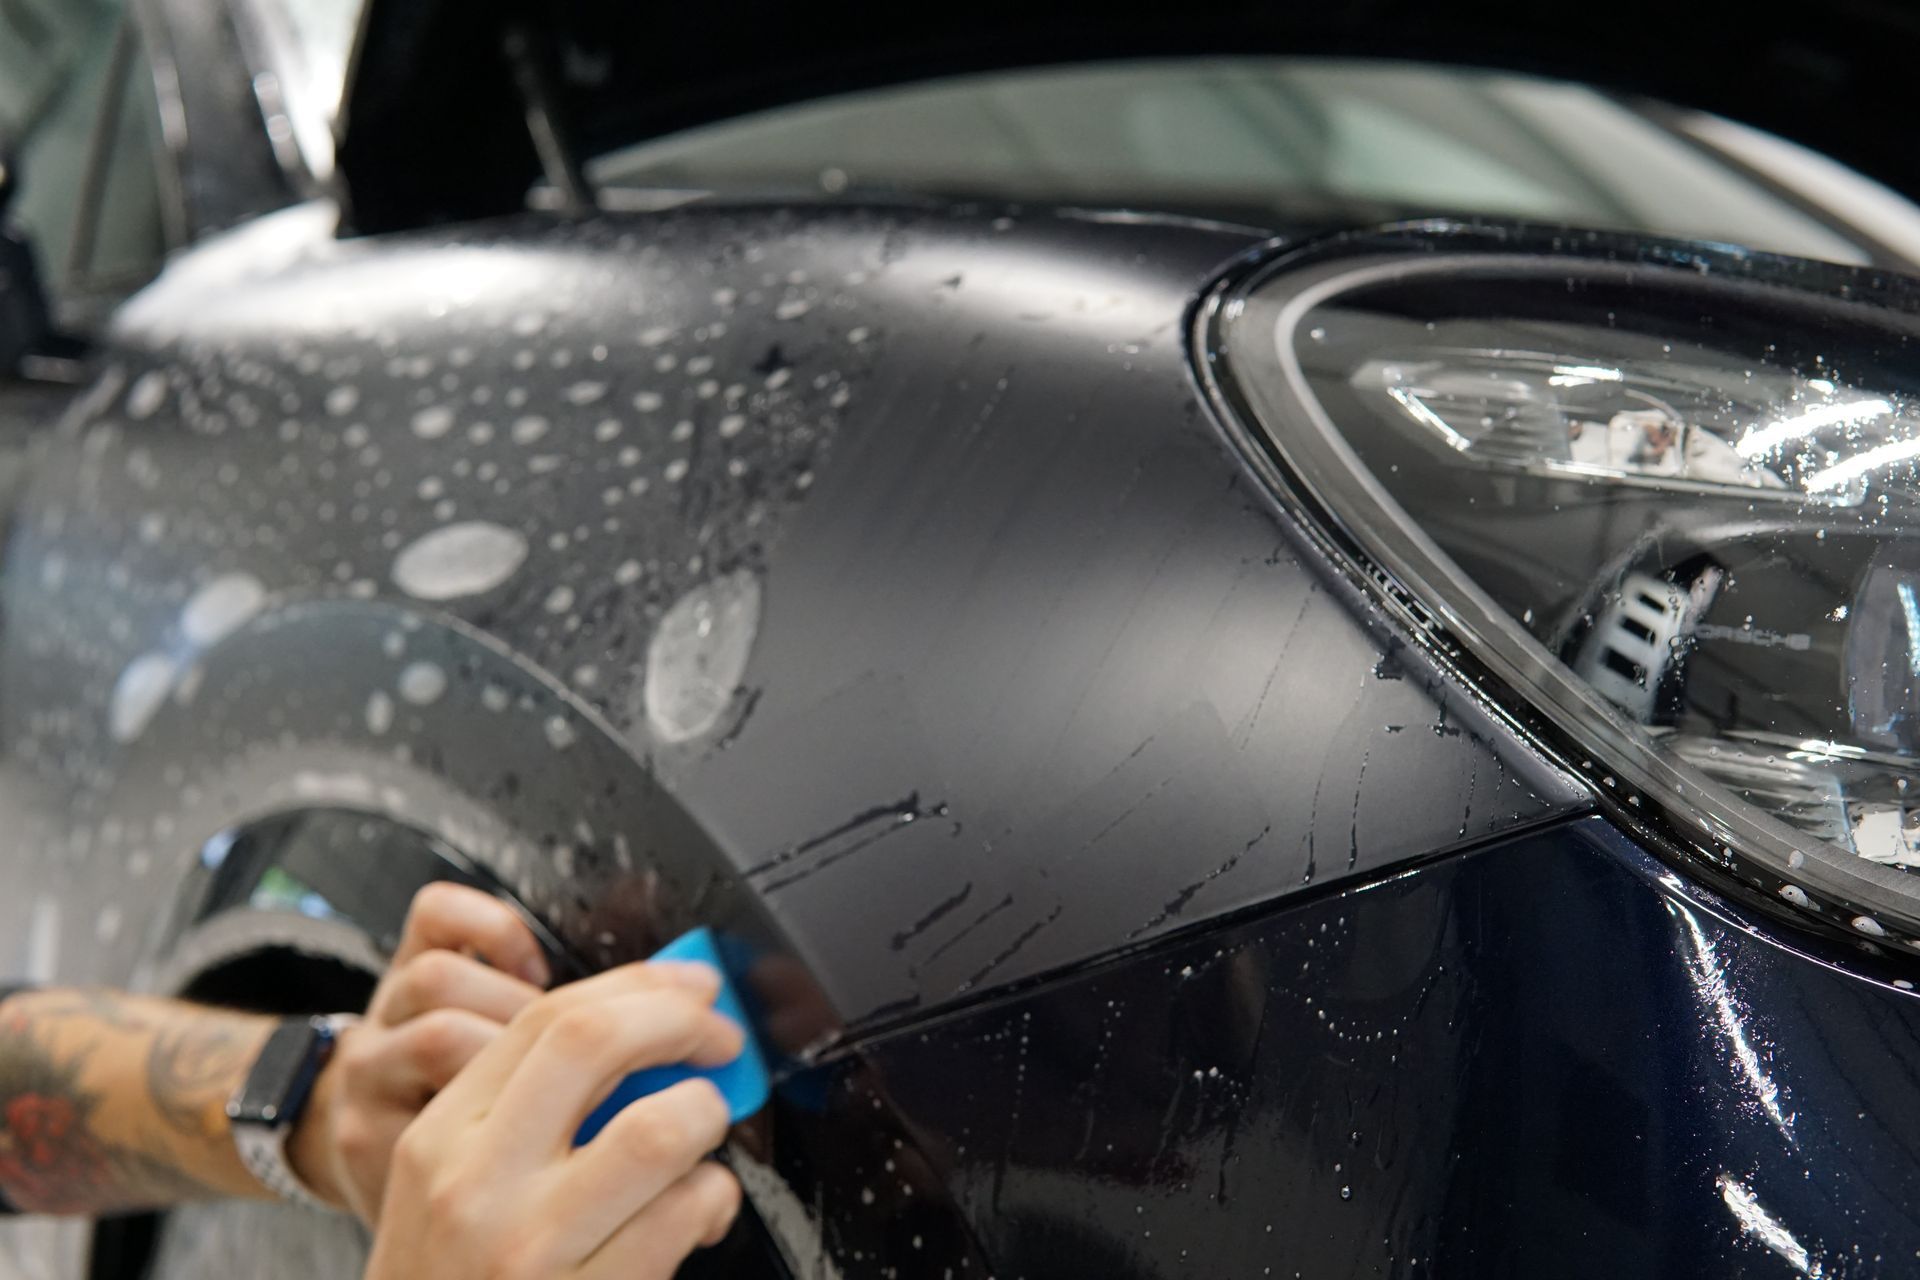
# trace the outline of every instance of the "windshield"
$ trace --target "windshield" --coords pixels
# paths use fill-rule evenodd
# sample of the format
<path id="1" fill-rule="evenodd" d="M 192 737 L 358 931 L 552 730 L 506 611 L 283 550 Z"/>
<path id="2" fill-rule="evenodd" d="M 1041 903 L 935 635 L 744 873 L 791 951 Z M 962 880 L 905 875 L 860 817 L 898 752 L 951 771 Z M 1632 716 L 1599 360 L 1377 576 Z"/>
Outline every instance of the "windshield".
<path id="1" fill-rule="evenodd" d="M 1500 73 L 1410 63 L 1271 58 L 1208 58 L 1022 70 L 928 82 L 818 100 L 663 137 L 592 158 L 587 173 L 612 205 L 634 192 L 679 189 L 760 195 L 959 197 L 1149 209 L 1272 226 L 1375 222 L 1412 216 L 1486 214 L 1722 241 L 1841 262 L 1920 261 L 1920 212 L 1903 198 L 1777 139 L 1708 115 L 1632 101 L 1574 84 Z M 1855 211 L 1871 205 L 1871 226 Z"/>

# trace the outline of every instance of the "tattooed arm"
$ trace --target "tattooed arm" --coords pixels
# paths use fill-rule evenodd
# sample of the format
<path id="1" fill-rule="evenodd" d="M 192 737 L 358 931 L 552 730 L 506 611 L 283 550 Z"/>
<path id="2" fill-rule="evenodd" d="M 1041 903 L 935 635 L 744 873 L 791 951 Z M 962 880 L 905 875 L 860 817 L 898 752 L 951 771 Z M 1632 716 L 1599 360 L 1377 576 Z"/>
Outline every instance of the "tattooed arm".
<path id="1" fill-rule="evenodd" d="M 19 1211 L 94 1215 L 218 1196 L 268 1197 L 238 1158 L 225 1112 L 225 1103 L 247 1076 L 276 1022 L 271 1018 L 107 991 L 52 989 L 22 991 L 0 1001 L 0 1194 Z M 550 978 L 539 945 L 511 907 L 478 890 L 434 883 L 416 895 L 391 966 L 376 988 L 364 1020 L 344 1030 L 287 1142 L 293 1172 L 321 1199 L 372 1223 L 380 1212 L 393 1144 L 423 1106 L 523 1008 L 536 999 Z"/>
<path id="2" fill-rule="evenodd" d="M 0 1003 L 0 1190 L 15 1207 L 26 1212 L 98 1214 L 223 1195 L 266 1196 L 236 1155 L 224 1109 L 227 1099 L 245 1077 L 274 1024 L 272 1019 L 108 992 L 57 989 L 20 992 Z"/>

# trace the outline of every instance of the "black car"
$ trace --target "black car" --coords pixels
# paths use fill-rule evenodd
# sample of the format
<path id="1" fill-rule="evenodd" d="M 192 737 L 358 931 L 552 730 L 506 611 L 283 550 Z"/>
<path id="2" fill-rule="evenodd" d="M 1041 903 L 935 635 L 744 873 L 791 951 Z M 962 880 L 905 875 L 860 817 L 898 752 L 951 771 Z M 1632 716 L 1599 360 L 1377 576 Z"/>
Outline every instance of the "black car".
<path id="1" fill-rule="evenodd" d="M 365 998 L 415 887 L 450 877 L 510 896 L 575 975 L 643 956 L 697 923 L 726 938 L 777 1066 L 775 1101 L 728 1148 L 750 1204 L 732 1238 L 688 1270 L 737 1277 L 1914 1275 L 1920 1267 L 1920 802 L 1908 794 L 1920 745 L 1920 208 L 1920 168 L 1900 128 L 1911 18 L 1845 3 L 1792 32 L 1618 7 L 1602 21 L 1511 6 L 1363 5 L 1321 14 L 1208 1 L 1173 12 L 1047 3 L 921 13 L 603 3 L 0 0 L 0 106 L 14 222 L 4 264 L 7 558 L 0 582 L 0 793 L 14 840 L 0 916 L 20 977 L 117 983 L 268 1010 L 341 1009 Z M 356 1275 L 356 1229 L 291 1207 L 219 1206 L 84 1229 L 9 1223 L 0 1244 L 23 1275 Z"/>

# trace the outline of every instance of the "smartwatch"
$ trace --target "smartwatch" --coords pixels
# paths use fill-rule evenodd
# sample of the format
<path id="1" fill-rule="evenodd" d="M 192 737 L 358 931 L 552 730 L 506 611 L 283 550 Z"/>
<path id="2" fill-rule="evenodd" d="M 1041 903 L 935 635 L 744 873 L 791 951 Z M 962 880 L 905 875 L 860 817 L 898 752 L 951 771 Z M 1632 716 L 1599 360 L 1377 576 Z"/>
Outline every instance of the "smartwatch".
<path id="1" fill-rule="evenodd" d="M 250 1174 L 281 1199 L 321 1207 L 329 1207 L 296 1176 L 286 1155 L 287 1140 L 307 1104 L 320 1071 L 329 1059 L 341 1031 L 356 1020 L 352 1014 L 287 1018 L 270 1034 L 246 1078 L 227 1102 L 226 1110 L 237 1153 Z"/>

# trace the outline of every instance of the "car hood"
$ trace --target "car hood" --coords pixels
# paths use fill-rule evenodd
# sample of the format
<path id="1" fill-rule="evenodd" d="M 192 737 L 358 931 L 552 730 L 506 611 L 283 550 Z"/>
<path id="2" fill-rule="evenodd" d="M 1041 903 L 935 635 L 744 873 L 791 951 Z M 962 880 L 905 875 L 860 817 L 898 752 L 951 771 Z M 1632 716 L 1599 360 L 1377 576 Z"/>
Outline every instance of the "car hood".
<path id="1" fill-rule="evenodd" d="M 1223 0 L 1147 6 L 1068 0 L 985 0 L 971 5 L 795 5 L 776 0 L 640 5 L 628 0 L 369 0 L 353 60 L 341 123 L 340 166 L 357 227 L 369 232 L 519 209 L 540 166 L 527 126 L 524 73 L 502 51 L 517 32 L 536 52 L 554 122 L 585 151 L 598 151 L 747 111 L 876 85 L 1012 66 L 1168 55 L 1282 53 L 1393 57 L 1506 68 L 1564 77 L 1724 114 L 1808 145 L 1910 195 L 1920 194 L 1920 157 L 1894 123 L 1905 118 L 1910 52 L 1920 34 L 1920 11 L 1878 0 L 1834 0 L 1794 21 L 1755 23 L 1750 9 L 1718 4 L 1685 6 L 1626 0 L 1604 7 L 1538 5 L 1531 0 L 1482 0 L 1441 7 L 1424 0 L 1369 0 L 1340 6 Z"/>

